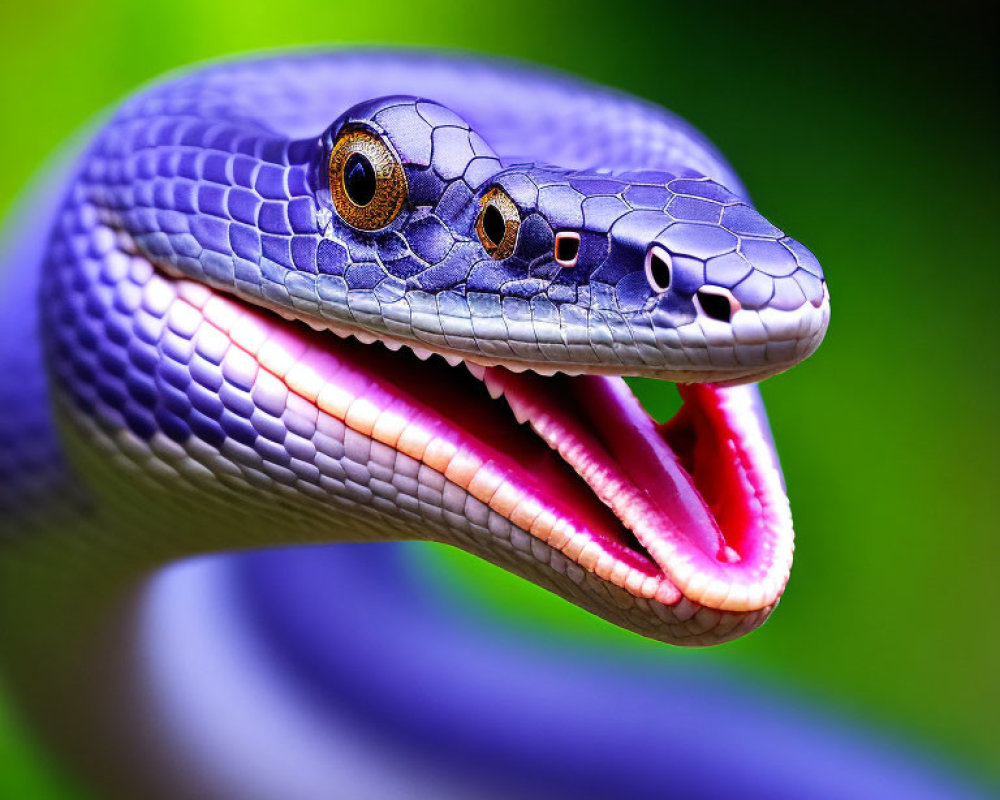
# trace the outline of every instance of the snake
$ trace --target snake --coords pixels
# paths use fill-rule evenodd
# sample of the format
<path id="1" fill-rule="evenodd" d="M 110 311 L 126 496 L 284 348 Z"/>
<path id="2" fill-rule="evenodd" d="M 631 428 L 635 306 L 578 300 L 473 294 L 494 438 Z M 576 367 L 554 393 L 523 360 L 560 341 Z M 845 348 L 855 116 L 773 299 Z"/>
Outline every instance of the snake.
<path id="1" fill-rule="evenodd" d="M 216 745 L 180 746 L 212 726 L 179 701 L 162 706 L 169 682 L 162 668 L 225 640 L 210 618 L 224 607 L 240 618 L 230 629 L 269 631 L 306 662 L 327 663 L 312 647 L 321 615 L 362 613 L 393 601 L 412 610 L 420 606 L 395 565 L 357 585 L 373 543 L 432 541 L 463 549 L 629 631 L 663 642 L 696 646 L 723 643 L 760 627 L 784 592 L 792 561 L 793 529 L 785 485 L 757 382 L 790 368 L 817 350 L 830 322 L 829 290 L 816 257 L 757 212 L 739 178 L 710 141 L 678 116 L 652 103 L 565 75 L 510 62 L 447 54 L 343 50 L 244 58 L 172 74 L 126 99 L 42 182 L 15 220 L 0 274 L 0 588 L 5 676 L 46 737 L 109 791 L 128 796 L 266 797 L 267 768 L 251 759 L 215 773 L 202 756 Z M 635 398 L 627 377 L 673 381 L 683 404 L 669 420 L 655 421 Z M 288 566 L 290 556 L 325 565 L 329 542 L 356 566 L 336 579 Z M 221 593 L 198 612 L 175 618 L 202 591 Z M 419 662 L 419 652 L 401 633 L 397 652 Z M 215 680 L 212 696 L 229 696 L 237 683 Z M 404 796 L 370 787 L 341 796 Z M 245 724 L 281 730 L 281 715 Z M 174 630 L 173 658 L 155 643 Z M 274 595 L 282 580 L 297 602 Z M 249 675 L 265 656 L 242 661 Z"/>

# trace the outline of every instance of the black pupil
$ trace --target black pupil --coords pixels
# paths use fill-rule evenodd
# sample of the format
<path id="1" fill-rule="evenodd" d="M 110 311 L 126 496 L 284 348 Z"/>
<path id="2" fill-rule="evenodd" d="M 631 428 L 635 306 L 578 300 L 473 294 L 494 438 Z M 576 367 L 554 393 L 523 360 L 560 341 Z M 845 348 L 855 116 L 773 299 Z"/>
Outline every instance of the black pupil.
<path id="1" fill-rule="evenodd" d="M 348 158 L 344 170 L 344 186 L 349 199 L 355 204 L 362 207 L 368 205 L 374 197 L 376 189 L 376 176 L 370 161 L 363 154 L 355 153 Z"/>
<path id="2" fill-rule="evenodd" d="M 496 206 L 491 204 L 486 207 L 483 217 L 483 230 L 485 234 L 494 246 L 498 246 L 502 242 L 506 227 L 506 225 L 502 214 Z"/>
<path id="3" fill-rule="evenodd" d="M 650 273 L 658 291 L 664 291 L 669 288 L 671 279 L 670 268 L 663 258 L 654 253 L 651 257 L 650 262 Z"/>

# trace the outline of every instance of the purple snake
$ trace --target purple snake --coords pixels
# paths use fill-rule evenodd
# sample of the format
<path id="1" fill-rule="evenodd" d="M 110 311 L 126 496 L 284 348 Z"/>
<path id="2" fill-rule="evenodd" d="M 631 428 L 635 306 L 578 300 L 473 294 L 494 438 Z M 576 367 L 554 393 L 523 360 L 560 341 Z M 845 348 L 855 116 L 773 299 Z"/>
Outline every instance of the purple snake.
<path id="1" fill-rule="evenodd" d="M 459 57 L 343 51 L 225 62 L 159 82 L 123 103 L 21 212 L 0 273 L 0 452 L 0 620 L 8 632 L 0 655 L 18 696 L 44 733 L 105 791 L 127 797 L 313 798 L 409 795 L 357 753 L 364 736 L 344 736 L 334 790 L 288 698 L 267 700 L 286 710 L 232 727 L 242 685 L 207 665 L 196 694 L 185 671 L 222 641 L 226 659 L 247 646 L 245 686 L 268 686 L 260 641 L 280 642 L 305 685 L 337 671 L 326 660 L 344 652 L 316 627 L 333 604 L 349 603 L 355 621 L 383 605 L 415 609 L 423 602 L 379 548 L 340 548 L 349 568 L 338 580 L 316 577 L 330 555 L 313 549 L 240 556 L 234 551 L 306 544 L 427 540 L 454 544 L 621 626 L 661 641 L 702 646 L 732 639 L 761 625 L 781 597 L 792 561 L 792 517 L 756 381 L 789 368 L 816 350 L 829 324 L 829 294 L 817 259 L 754 210 L 739 179 L 706 138 L 664 109 L 617 92 L 517 65 Z M 640 777 L 559 781 L 536 765 L 483 788 L 458 767 L 441 776 L 404 765 L 405 784 L 425 796 L 599 796 L 628 784 L 630 796 L 658 796 Z M 623 376 L 661 377 L 678 383 L 683 405 L 671 420 L 658 424 L 638 404 Z M 282 771 L 242 751 L 226 749 L 251 740 L 288 760 Z M 418 675 L 420 653 L 399 633 L 395 649 Z M 229 698 L 224 710 L 197 716 L 195 698 Z M 165 571 L 168 564 L 211 552 L 230 555 Z"/>

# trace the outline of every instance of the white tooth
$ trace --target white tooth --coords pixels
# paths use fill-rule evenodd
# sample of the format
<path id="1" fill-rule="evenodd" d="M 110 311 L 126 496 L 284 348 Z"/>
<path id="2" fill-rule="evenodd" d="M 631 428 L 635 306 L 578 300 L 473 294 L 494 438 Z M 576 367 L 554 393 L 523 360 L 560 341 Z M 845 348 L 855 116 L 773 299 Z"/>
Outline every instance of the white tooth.
<path id="1" fill-rule="evenodd" d="M 397 351 L 401 348 L 402 344 L 400 342 L 392 340 L 384 340 L 383 343 L 387 348 L 393 351 Z"/>
<path id="2" fill-rule="evenodd" d="M 484 380 L 485 374 L 485 369 L 482 365 L 466 362 L 466 366 L 469 372 L 480 381 Z"/>
<path id="3" fill-rule="evenodd" d="M 361 342 L 365 344 L 371 344 L 377 341 L 375 337 L 363 332 L 358 331 L 353 334 L 356 339 Z"/>
<path id="4" fill-rule="evenodd" d="M 528 418 L 527 410 L 520 404 L 513 405 L 512 403 L 511 408 L 517 421 L 522 424 L 526 422 Z"/>
<path id="5" fill-rule="evenodd" d="M 492 381 L 486 381 L 485 384 L 492 399 L 496 400 L 502 397 L 504 393 L 502 388 Z"/>
<path id="6" fill-rule="evenodd" d="M 444 355 L 444 357 L 447 362 L 453 367 L 459 366 L 463 360 L 460 356 L 448 354 Z"/>
<path id="7" fill-rule="evenodd" d="M 431 351 L 421 347 L 409 345 L 410 348 L 417 357 L 421 360 L 427 360 L 432 355 Z"/>

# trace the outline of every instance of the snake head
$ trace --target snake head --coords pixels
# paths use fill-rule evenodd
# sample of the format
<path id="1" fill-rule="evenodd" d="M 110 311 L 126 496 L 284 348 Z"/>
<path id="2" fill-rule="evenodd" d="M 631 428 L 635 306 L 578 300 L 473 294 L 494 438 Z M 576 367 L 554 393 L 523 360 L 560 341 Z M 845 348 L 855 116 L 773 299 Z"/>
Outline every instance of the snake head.
<path id="1" fill-rule="evenodd" d="M 603 373 L 731 383 L 756 380 L 786 369 L 811 354 L 823 339 L 829 320 L 829 299 L 822 268 L 810 251 L 766 220 L 749 203 L 707 176 L 659 171 L 570 170 L 500 158 L 470 124 L 449 109 L 431 101 L 396 96 L 364 102 L 341 116 L 323 135 L 314 174 L 317 198 L 325 213 L 316 273 L 325 276 L 327 304 L 319 311 L 347 331 L 399 342 L 477 364 L 548 373 Z"/>

